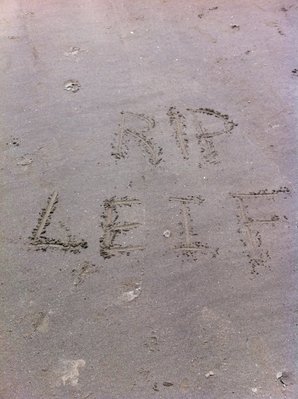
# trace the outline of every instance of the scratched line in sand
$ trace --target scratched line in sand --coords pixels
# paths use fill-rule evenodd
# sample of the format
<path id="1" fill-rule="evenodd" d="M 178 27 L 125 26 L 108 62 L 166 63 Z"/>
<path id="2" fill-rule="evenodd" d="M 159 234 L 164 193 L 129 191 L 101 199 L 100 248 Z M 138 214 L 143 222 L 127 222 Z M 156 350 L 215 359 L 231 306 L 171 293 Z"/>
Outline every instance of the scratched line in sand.
<path id="1" fill-rule="evenodd" d="M 47 206 L 41 210 L 39 217 L 38 222 L 35 228 L 33 229 L 32 234 L 29 238 L 31 242 L 31 245 L 35 246 L 37 250 L 41 250 L 45 251 L 49 248 L 57 249 L 61 249 L 65 251 L 70 251 L 76 253 L 80 252 L 80 250 L 88 247 L 88 243 L 84 240 L 78 241 L 72 234 L 68 234 L 68 241 L 63 241 L 59 239 L 49 238 L 46 235 L 47 227 L 50 225 L 52 216 L 54 213 L 58 204 L 59 197 L 58 196 L 58 192 L 54 191 L 48 199 Z"/>
<path id="2" fill-rule="evenodd" d="M 287 219 L 285 216 L 281 217 L 275 214 L 271 215 L 267 218 L 254 218 L 249 215 L 248 208 L 252 201 L 257 198 L 264 198 L 265 201 L 274 201 L 276 196 L 280 195 L 284 195 L 284 197 L 290 194 L 290 190 L 286 187 L 280 187 L 278 190 L 271 190 L 265 189 L 257 192 L 241 193 L 232 193 L 231 196 L 237 200 L 240 215 L 238 215 L 239 222 L 242 224 L 244 232 L 244 237 L 240 240 L 247 249 L 247 256 L 248 256 L 252 274 L 259 274 L 259 267 L 261 266 L 270 268 L 268 262 L 271 258 L 269 251 L 263 248 L 263 242 L 261 233 L 258 229 L 263 225 L 269 224 L 274 226 L 276 222 L 280 222 Z M 241 234 L 241 228 L 237 231 Z"/>
<path id="3" fill-rule="evenodd" d="M 150 163 L 155 166 L 159 164 L 162 159 L 161 157 L 162 153 L 162 149 L 155 144 L 151 138 L 146 135 L 149 131 L 153 130 L 156 124 L 154 119 L 144 114 L 140 114 L 131 112 L 121 112 L 121 121 L 119 126 L 120 128 L 117 134 L 118 138 L 116 145 L 112 145 L 113 150 L 112 154 L 116 159 L 127 158 L 129 150 L 128 148 L 129 142 L 130 137 L 134 138 L 137 143 L 137 145 L 141 148 L 143 153 L 147 155 Z M 144 124 L 143 128 L 134 127 L 134 122 L 138 122 L 140 121 Z M 128 117 L 132 118 L 131 125 L 133 126 L 127 127 L 128 121 Z"/>
<path id="4" fill-rule="evenodd" d="M 212 257 L 216 257 L 218 254 L 218 247 L 214 250 L 210 247 L 208 243 L 204 243 L 200 241 L 195 241 L 194 238 L 197 235 L 193 233 L 191 222 L 191 217 L 189 205 L 194 204 L 200 205 L 206 200 L 200 196 L 190 196 L 188 197 L 170 197 L 168 201 L 174 202 L 178 202 L 180 205 L 180 209 L 182 218 L 183 234 L 185 238 L 184 242 L 178 244 L 175 248 L 175 250 L 187 255 L 187 256 L 192 255 L 198 251 L 204 255 L 207 255 L 208 253 L 212 253 Z"/>
<path id="5" fill-rule="evenodd" d="M 103 258 L 107 259 L 119 253 L 124 253 L 128 254 L 134 251 L 141 251 L 145 249 L 143 245 L 120 245 L 114 244 L 116 237 L 121 233 L 130 231 L 142 225 L 138 222 L 125 222 L 121 224 L 117 224 L 116 221 L 118 217 L 117 207 L 126 206 L 140 205 L 142 203 L 137 199 L 132 199 L 125 197 L 118 199 L 114 197 L 110 199 L 105 201 L 104 204 L 105 211 L 102 215 L 102 222 L 103 234 L 100 240 L 100 253 Z"/>

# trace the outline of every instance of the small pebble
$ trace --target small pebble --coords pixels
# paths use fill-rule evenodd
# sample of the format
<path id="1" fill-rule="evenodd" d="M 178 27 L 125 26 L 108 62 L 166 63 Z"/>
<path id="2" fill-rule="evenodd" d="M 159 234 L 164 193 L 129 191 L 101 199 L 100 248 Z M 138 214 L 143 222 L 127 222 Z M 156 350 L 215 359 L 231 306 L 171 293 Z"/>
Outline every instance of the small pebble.
<path id="1" fill-rule="evenodd" d="M 166 230 L 163 232 L 163 236 L 167 238 L 169 238 L 171 234 L 170 230 Z"/>
<path id="2" fill-rule="evenodd" d="M 64 88 L 66 91 L 70 91 L 74 93 L 76 93 L 80 88 L 81 87 L 79 82 L 75 80 L 69 80 L 64 83 Z"/>
<path id="3" fill-rule="evenodd" d="M 214 372 L 213 371 L 209 371 L 206 375 L 205 373 L 205 377 L 208 378 L 211 376 L 214 376 Z"/>
<path id="4" fill-rule="evenodd" d="M 292 385 L 293 383 L 293 378 L 292 373 L 286 372 L 288 371 L 284 371 L 282 372 L 278 372 L 276 375 L 277 380 L 284 386 Z"/>
<path id="5" fill-rule="evenodd" d="M 69 51 L 64 53 L 66 54 L 65 55 L 67 56 L 72 55 L 76 55 L 81 51 L 79 47 L 71 47 Z"/>
<path id="6" fill-rule="evenodd" d="M 33 161 L 31 158 L 24 158 L 18 162 L 17 161 L 17 165 L 24 166 L 30 165 Z"/>
<path id="7" fill-rule="evenodd" d="M 153 388 L 154 391 L 159 391 L 157 384 L 158 383 L 154 383 Z"/>
<path id="8" fill-rule="evenodd" d="M 282 378 L 283 374 L 282 372 L 278 372 L 276 375 L 276 379 L 278 379 Z"/>

